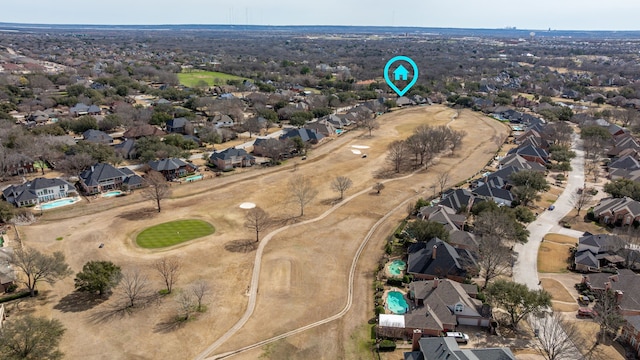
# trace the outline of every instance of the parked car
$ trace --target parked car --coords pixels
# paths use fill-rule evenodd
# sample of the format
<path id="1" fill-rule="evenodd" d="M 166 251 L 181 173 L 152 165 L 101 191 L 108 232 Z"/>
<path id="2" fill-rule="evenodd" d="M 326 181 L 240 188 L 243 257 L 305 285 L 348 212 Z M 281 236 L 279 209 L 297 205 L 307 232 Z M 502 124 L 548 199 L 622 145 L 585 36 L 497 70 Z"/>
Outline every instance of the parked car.
<path id="1" fill-rule="evenodd" d="M 548 209 L 549 211 L 553 211 L 555 208 L 555 206 L 554 205 L 550 205 Z"/>
<path id="2" fill-rule="evenodd" d="M 589 297 L 585 295 L 580 295 L 578 298 L 578 303 L 582 305 L 589 305 L 590 301 Z"/>
<path id="3" fill-rule="evenodd" d="M 469 336 L 466 334 L 462 332 L 448 332 L 444 335 L 447 337 L 454 337 L 457 343 L 464 343 L 466 344 L 469 340 Z"/>
<path id="4" fill-rule="evenodd" d="M 594 309 L 588 308 L 586 308 L 582 307 L 584 308 L 579 308 L 577 315 L 579 317 L 583 317 L 594 318 L 598 315 L 596 311 Z"/>

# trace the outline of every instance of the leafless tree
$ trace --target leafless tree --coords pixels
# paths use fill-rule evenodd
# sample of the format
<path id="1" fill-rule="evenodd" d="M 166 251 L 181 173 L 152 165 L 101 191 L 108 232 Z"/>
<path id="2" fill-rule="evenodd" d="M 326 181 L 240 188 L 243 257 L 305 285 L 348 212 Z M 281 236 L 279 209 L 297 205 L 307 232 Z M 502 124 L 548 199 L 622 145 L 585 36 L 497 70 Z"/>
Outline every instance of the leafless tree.
<path id="1" fill-rule="evenodd" d="M 389 152 L 387 156 L 387 160 L 392 163 L 393 166 L 396 173 L 400 173 L 408 151 L 407 143 L 403 141 L 397 140 L 393 142 L 387 147 Z"/>
<path id="2" fill-rule="evenodd" d="M 180 276 L 180 272 L 182 268 L 182 262 L 179 258 L 175 257 L 164 257 L 155 261 L 152 266 L 158 272 L 162 278 L 164 282 L 166 287 L 167 293 L 172 293 L 173 286 Z"/>
<path id="3" fill-rule="evenodd" d="M 546 314 L 538 321 L 537 325 L 539 329 L 538 341 L 534 343 L 539 353 L 547 360 L 569 360 L 582 358 L 582 354 L 580 354 L 574 342 L 580 337 L 580 332 L 575 324 L 564 319 L 560 313 L 555 312 L 551 314 Z"/>
<path id="4" fill-rule="evenodd" d="M 270 158 L 273 163 L 277 163 L 286 152 L 289 147 L 288 139 L 284 141 L 276 139 L 270 138 L 263 142 L 264 155 Z"/>
<path id="5" fill-rule="evenodd" d="M 209 284 L 203 280 L 199 280 L 191 286 L 191 291 L 196 301 L 197 305 L 196 310 L 198 311 L 202 311 L 204 299 L 209 296 L 211 290 Z"/>
<path id="6" fill-rule="evenodd" d="M 378 120 L 375 118 L 370 117 L 366 117 L 360 122 L 361 126 L 368 130 L 370 138 L 372 135 L 372 131 L 378 129 L 380 126 Z"/>
<path id="7" fill-rule="evenodd" d="M 300 209 L 300 216 L 304 216 L 304 207 L 308 204 L 317 196 L 318 192 L 313 186 L 308 178 L 303 176 L 296 176 L 289 181 L 289 189 L 294 201 L 299 205 Z"/>
<path id="8" fill-rule="evenodd" d="M 629 108 L 627 109 L 621 110 L 617 112 L 617 116 L 620 120 L 623 127 L 627 128 L 631 125 L 635 124 L 637 121 L 639 116 L 638 115 L 638 111 L 634 109 Z"/>
<path id="9" fill-rule="evenodd" d="M 249 134 L 250 139 L 252 135 L 253 134 L 257 134 L 259 135 L 264 126 L 263 125 L 259 120 L 257 117 L 252 117 L 245 121 L 243 125 L 244 130 L 248 132 Z"/>
<path id="10" fill-rule="evenodd" d="M 377 194 L 381 194 L 380 193 L 385 187 L 385 185 L 381 182 L 377 182 L 373 187 Z"/>
<path id="11" fill-rule="evenodd" d="M 259 240 L 259 233 L 265 230 L 271 225 L 272 221 L 270 217 L 261 207 L 256 207 L 249 210 L 248 211 L 245 217 L 245 226 L 249 229 L 255 231 L 256 237 L 256 242 L 260 241 Z"/>
<path id="12" fill-rule="evenodd" d="M 453 154 L 457 148 L 461 145 L 463 140 L 466 135 L 465 131 L 452 130 L 450 134 L 449 139 L 450 144 L 452 153 Z"/>
<path id="13" fill-rule="evenodd" d="M 618 309 L 617 293 L 610 289 L 605 290 L 596 293 L 596 303 L 594 307 L 597 313 L 595 320 L 600 326 L 600 342 L 605 343 L 607 332 L 616 333 L 624 321 Z"/>
<path id="14" fill-rule="evenodd" d="M 478 265 L 480 268 L 480 276 L 484 281 L 482 288 L 483 290 L 486 288 L 490 281 L 499 276 L 508 274 L 511 270 L 512 259 L 513 257 L 511 250 L 503 244 L 501 239 L 496 235 L 489 233 L 478 237 Z"/>
<path id="15" fill-rule="evenodd" d="M 184 321 L 188 320 L 193 309 L 194 305 L 194 297 L 192 293 L 187 291 L 182 291 L 176 296 L 175 300 L 178 306 L 180 313 L 180 320 Z"/>
<path id="16" fill-rule="evenodd" d="M 123 273 L 122 280 L 119 286 L 119 291 L 121 296 L 126 302 L 125 308 L 134 308 L 140 301 L 144 300 L 150 296 L 149 283 L 147 276 L 141 273 L 138 269 L 134 269 L 134 270 Z"/>
<path id="17" fill-rule="evenodd" d="M 16 247 L 14 253 L 13 258 L 11 262 L 13 266 L 21 270 L 25 278 L 23 282 L 30 291 L 32 297 L 35 296 L 36 287 L 38 282 L 43 281 L 52 284 L 59 280 L 73 274 L 65 261 L 65 257 L 63 253 L 58 251 L 54 252 L 50 255 L 42 253 L 36 249 L 25 247 Z"/>
<path id="18" fill-rule="evenodd" d="M 571 143 L 571 134 L 574 132 L 570 125 L 562 121 L 559 121 L 548 124 L 545 128 L 545 134 L 549 139 L 553 143 L 562 146 L 569 146 Z"/>
<path id="19" fill-rule="evenodd" d="M 340 193 L 340 200 L 342 200 L 345 192 L 350 188 L 352 187 L 353 183 L 351 179 L 347 177 L 343 176 L 338 176 L 333 180 L 331 184 L 331 188 L 335 191 Z"/>
<path id="20" fill-rule="evenodd" d="M 160 173 L 156 171 L 149 171 L 145 177 L 145 184 L 147 186 L 142 192 L 143 196 L 151 201 L 155 202 L 158 212 L 161 212 L 161 200 L 167 198 L 170 194 L 170 188 L 164 176 Z"/>
<path id="21" fill-rule="evenodd" d="M 572 196 L 572 202 L 574 207 L 577 211 L 577 216 L 581 215 L 580 214 L 580 211 L 587 206 L 591 201 L 593 197 L 592 193 L 591 193 L 590 189 L 585 188 L 579 193 L 574 193 Z"/>
<path id="22" fill-rule="evenodd" d="M 449 181 L 450 175 L 448 171 L 439 174 L 437 178 L 437 182 L 439 186 L 440 190 L 440 195 L 441 197 Z"/>
<path id="23" fill-rule="evenodd" d="M 89 155 L 85 153 L 81 153 L 67 156 L 59 162 L 57 167 L 66 174 L 72 176 L 77 176 L 83 171 L 88 168 L 95 163 L 94 159 Z"/>

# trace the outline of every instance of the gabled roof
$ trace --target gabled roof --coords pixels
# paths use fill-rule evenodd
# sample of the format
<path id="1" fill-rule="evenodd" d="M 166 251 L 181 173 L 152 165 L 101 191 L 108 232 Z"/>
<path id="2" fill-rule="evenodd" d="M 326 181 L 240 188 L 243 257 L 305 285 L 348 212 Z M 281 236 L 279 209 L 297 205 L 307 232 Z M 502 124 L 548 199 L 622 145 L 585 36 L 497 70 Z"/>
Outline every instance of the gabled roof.
<path id="1" fill-rule="evenodd" d="M 458 214 L 456 214 L 454 210 L 448 207 L 440 205 L 435 206 L 429 206 L 421 208 L 419 211 L 421 215 L 424 219 L 442 224 L 449 231 L 456 229 L 461 229 L 463 224 L 466 220 L 466 216 Z"/>
<path id="2" fill-rule="evenodd" d="M 23 184 L 9 186 L 2 191 L 5 198 L 14 197 L 16 202 L 35 200 L 37 199 L 37 191 L 44 189 L 55 187 L 66 186 L 72 190 L 74 189 L 73 185 L 59 178 L 48 179 L 39 177 L 31 181 L 29 181 Z"/>
<path id="3" fill-rule="evenodd" d="M 474 189 L 473 193 L 477 195 L 492 199 L 498 204 L 502 203 L 511 202 L 515 199 L 512 193 L 508 190 L 499 188 L 495 188 L 486 184 Z"/>
<path id="4" fill-rule="evenodd" d="M 469 251 L 465 249 L 457 249 L 445 242 L 437 238 L 435 238 L 426 243 L 419 242 L 410 246 L 408 250 L 408 258 L 407 273 L 425 274 L 443 278 L 450 276 L 466 277 L 469 266 L 475 266 L 475 260 Z"/>
<path id="5" fill-rule="evenodd" d="M 131 139 L 128 139 L 123 142 L 115 145 L 114 149 L 119 151 L 123 154 L 128 155 L 132 154 L 135 150 L 135 140 Z"/>
<path id="6" fill-rule="evenodd" d="M 230 148 L 220 152 L 215 152 L 211 154 L 210 158 L 212 161 L 218 159 L 225 160 L 229 160 L 235 157 L 241 157 L 249 159 L 253 159 L 254 157 L 246 152 L 246 150 L 242 149 Z"/>
<path id="7" fill-rule="evenodd" d="M 618 303 L 621 309 L 625 310 L 640 311 L 640 286 L 637 285 L 640 283 L 640 275 L 636 274 L 631 270 L 627 269 L 619 269 L 617 275 L 613 275 L 608 273 L 592 273 L 587 276 L 590 287 L 597 289 L 604 289 L 607 282 L 613 291 L 621 291 L 622 295 Z"/>
<path id="8" fill-rule="evenodd" d="M 474 196 L 469 190 L 463 189 L 447 190 L 443 195 L 443 199 L 439 203 L 439 205 L 447 206 L 455 211 L 456 213 L 460 211 L 462 207 L 466 207 L 470 210 L 473 203 Z"/>
<path id="9" fill-rule="evenodd" d="M 152 161 L 148 163 L 151 168 L 155 171 L 161 172 L 166 171 L 176 170 L 183 167 L 189 166 L 189 164 L 182 160 L 177 158 L 171 158 L 167 159 L 163 159 Z"/>
<path id="10" fill-rule="evenodd" d="M 167 121 L 166 124 L 167 127 L 176 128 L 182 128 L 186 126 L 186 125 L 191 123 L 186 119 L 187 118 L 182 117 L 178 118 L 175 118 Z"/>
<path id="11" fill-rule="evenodd" d="M 626 209 L 631 213 L 633 217 L 640 216 L 640 202 L 634 200 L 628 197 L 624 197 L 622 198 L 606 198 L 601 200 L 599 204 L 595 206 L 593 211 L 596 216 L 606 213 L 614 213 L 621 210 Z"/>
<path id="12" fill-rule="evenodd" d="M 543 149 L 536 147 L 532 145 L 527 145 L 512 149 L 507 154 L 518 154 L 522 156 L 530 156 L 540 158 L 546 162 L 549 156 L 547 152 Z"/>
<path id="13" fill-rule="evenodd" d="M 404 360 L 516 360 L 516 358 L 509 348 L 488 348 L 460 349 L 456 339 L 452 337 L 424 337 L 419 340 L 420 351 L 404 352 Z"/>
<path id="14" fill-rule="evenodd" d="M 635 170 L 640 169 L 640 162 L 633 157 L 628 155 L 626 156 L 625 156 L 615 160 L 608 164 L 608 168 L 613 169 L 618 169 Z"/>
<path id="15" fill-rule="evenodd" d="M 287 130 L 283 135 L 281 135 L 280 139 L 285 139 L 289 138 L 300 137 L 303 142 L 318 141 L 324 138 L 324 135 L 314 130 L 302 128 L 300 129 L 291 129 Z"/>
<path id="16" fill-rule="evenodd" d="M 80 177 L 86 186 L 97 186 L 100 182 L 105 181 L 110 179 L 121 178 L 125 177 L 127 175 L 125 173 L 109 164 L 105 163 L 99 163 L 92 166 L 88 169 L 84 171 L 80 174 Z"/>
<path id="17" fill-rule="evenodd" d="M 587 266 L 593 268 L 599 268 L 599 261 L 590 250 L 585 250 L 584 251 L 576 252 L 575 257 L 575 264 L 577 264 Z"/>
<path id="18" fill-rule="evenodd" d="M 155 126 L 149 124 L 146 124 L 134 127 L 133 127 L 124 132 L 123 137 L 126 138 L 138 138 L 146 136 L 162 136 L 167 134 L 164 131 Z"/>
<path id="19" fill-rule="evenodd" d="M 109 143 L 113 142 L 113 138 L 109 135 L 106 133 L 102 131 L 93 129 L 88 129 L 90 130 L 86 130 L 83 134 L 83 139 L 86 141 L 100 143 Z"/>

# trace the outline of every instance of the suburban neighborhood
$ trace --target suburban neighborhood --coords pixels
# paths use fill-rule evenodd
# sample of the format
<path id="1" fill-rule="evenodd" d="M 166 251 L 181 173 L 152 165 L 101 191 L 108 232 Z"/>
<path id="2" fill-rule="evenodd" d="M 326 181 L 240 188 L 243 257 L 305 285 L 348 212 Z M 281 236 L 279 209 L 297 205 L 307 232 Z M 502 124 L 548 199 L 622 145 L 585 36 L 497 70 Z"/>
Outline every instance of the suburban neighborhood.
<path id="1" fill-rule="evenodd" d="M 169 25 L 167 29 L 22 25 L 0 22 L 0 357 L 10 359 L 257 359 L 382 359 L 386 360 L 637 359 L 640 355 L 640 72 L 636 70 L 640 49 L 634 34 L 577 32 L 558 37 L 551 31 L 538 37 L 514 30 L 445 29 L 436 31 L 367 27 L 216 28 Z M 411 45 L 399 63 L 382 73 L 401 42 Z"/>

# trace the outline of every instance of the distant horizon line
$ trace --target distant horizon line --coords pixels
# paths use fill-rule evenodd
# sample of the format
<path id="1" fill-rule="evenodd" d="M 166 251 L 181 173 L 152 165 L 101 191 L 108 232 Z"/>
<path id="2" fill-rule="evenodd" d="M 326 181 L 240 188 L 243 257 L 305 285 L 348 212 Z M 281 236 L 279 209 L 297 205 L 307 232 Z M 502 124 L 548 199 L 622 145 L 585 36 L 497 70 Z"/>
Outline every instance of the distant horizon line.
<path id="1" fill-rule="evenodd" d="M 610 32 L 615 33 L 636 32 L 640 32 L 640 29 L 634 30 L 604 30 L 592 29 L 588 30 L 584 29 L 552 29 L 554 28 L 541 29 L 510 27 L 501 27 L 497 28 L 483 27 L 445 27 L 441 26 L 437 27 L 403 25 L 338 25 L 334 24 L 330 25 L 317 24 L 313 25 L 278 25 L 256 24 L 228 24 L 220 23 L 216 24 L 196 23 L 168 23 L 146 24 L 100 24 L 78 23 L 33 23 L 11 22 L 0 21 L 0 26 L 33 27 L 62 27 L 66 26 L 79 27 L 83 26 L 90 27 L 182 27 L 197 26 L 236 27 L 263 27 L 286 28 L 311 28 L 315 27 L 322 28 L 383 28 L 406 29 L 436 29 L 459 30 L 488 30 L 497 31 L 501 30 L 508 31 L 531 31 L 544 33 L 555 32 Z"/>

